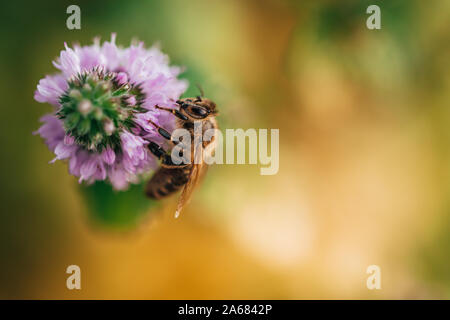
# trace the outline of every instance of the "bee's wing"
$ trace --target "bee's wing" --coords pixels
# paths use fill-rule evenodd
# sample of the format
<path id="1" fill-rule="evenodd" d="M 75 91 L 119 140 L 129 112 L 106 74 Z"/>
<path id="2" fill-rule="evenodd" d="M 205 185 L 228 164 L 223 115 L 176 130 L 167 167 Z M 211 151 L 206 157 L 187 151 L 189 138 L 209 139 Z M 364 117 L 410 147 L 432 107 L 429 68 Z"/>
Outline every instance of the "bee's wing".
<path id="1" fill-rule="evenodd" d="M 199 183 L 201 179 L 205 174 L 207 170 L 208 165 L 204 163 L 198 164 L 194 164 L 189 177 L 188 181 L 184 187 L 181 194 L 178 202 L 177 209 L 175 215 L 176 219 L 180 214 L 185 205 L 188 203 L 191 197 L 194 190 Z"/>
<path id="2" fill-rule="evenodd" d="M 202 157 L 198 165 L 195 160 L 188 181 L 184 187 L 180 196 L 175 215 L 176 219 L 181 212 L 184 206 L 188 203 L 195 188 L 199 183 L 206 173 L 208 166 L 203 160 L 203 156 L 205 153 L 208 157 L 213 153 L 216 147 L 217 141 L 213 136 L 211 140 L 203 150 L 203 152 L 198 153 L 193 151 L 194 155 L 193 157 L 199 156 Z M 197 148 L 202 148 L 202 144 L 198 144 Z M 215 125 L 216 127 L 215 121 L 213 119 Z"/>

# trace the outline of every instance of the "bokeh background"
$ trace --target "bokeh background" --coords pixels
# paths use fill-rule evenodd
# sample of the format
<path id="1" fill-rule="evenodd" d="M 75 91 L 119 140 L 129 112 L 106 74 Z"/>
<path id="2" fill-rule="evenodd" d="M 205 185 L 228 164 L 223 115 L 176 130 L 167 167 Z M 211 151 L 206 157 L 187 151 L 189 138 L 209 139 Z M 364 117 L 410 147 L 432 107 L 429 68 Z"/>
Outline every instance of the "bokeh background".
<path id="1" fill-rule="evenodd" d="M 435 0 L 346 1 L 174 0 L 166 1 L 3 1 L 0 12 L 1 123 L 0 192 L 0 298 L 39 299 L 249 299 L 381 299 L 450 298 L 450 1 Z M 52 107 L 33 101 L 33 93 L 40 78 L 55 71 L 51 63 L 63 47 L 63 42 L 89 44 L 96 35 L 108 40 L 112 31 L 118 33 L 118 44 L 127 45 L 133 37 L 144 41 L 149 46 L 158 41 L 173 63 L 186 66 L 183 76 L 192 83 L 186 95 L 196 95 L 195 82 L 202 84 L 207 96 L 219 103 L 221 128 L 280 128 L 280 171 L 275 176 L 259 176 L 259 165 L 223 165 L 213 167 L 181 219 L 173 219 L 176 196 L 155 204 L 144 199 L 139 185 L 124 193 L 111 193 L 107 186 L 80 187 L 63 162 L 47 164 L 53 157 L 39 137 L 31 135 L 39 126 L 38 119 Z M 66 266 L 73 264 L 81 266 L 82 290 L 66 290 Z M 366 9 L 371 3 L 381 6 L 382 30 L 366 29 Z M 382 290 L 366 289 L 366 267 L 373 264 L 381 267 Z M 81 7 L 81 30 L 66 29 L 66 7 L 75 3 Z"/>

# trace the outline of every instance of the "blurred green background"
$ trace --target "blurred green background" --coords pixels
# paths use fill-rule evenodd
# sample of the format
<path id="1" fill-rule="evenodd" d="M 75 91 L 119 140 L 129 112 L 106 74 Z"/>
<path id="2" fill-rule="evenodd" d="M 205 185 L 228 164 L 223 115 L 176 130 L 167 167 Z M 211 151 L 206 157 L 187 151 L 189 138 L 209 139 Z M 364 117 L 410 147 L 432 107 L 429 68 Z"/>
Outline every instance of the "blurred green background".
<path id="1" fill-rule="evenodd" d="M 120 299 L 263 299 L 336 298 L 352 299 L 450 298 L 450 49 L 450 1 L 435 0 L 348 1 L 173 0 L 167 1 L 76 1 L 81 8 L 81 30 L 66 29 L 66 9 L 73 1 L 3 1 L 0 16 L 2 48 L 0 52 L 1 140 L 0 298 Z M 182 76 L 191 82 L 187 95 L 196 95 L 195 82 L 202 84 L 207 96 L 218 102 L 220 128 L 280 128 L 280 170 L 276 176 L 259 176 L 259 165 L 215 165 L 179 220 L 173 219 L 176 196 L 157 204 L 143 201 L 139 185 L 126 194 L 111 194 L 101 185 L 94 186 L 104 197 L 95 197 L 77 184 L 64 163 L 47 164 L 53 157 L 40 138 L 30 134 L 39 127 L 38 119 L 52 107 L 33 101 L 33 92 L 43 75 L 57 71 L 50 65 L 65 43 L 91 44 L 96 35 L 108 40 L 112 32 L 117 32 L 119 44 L 126 46 L 134 36 L 149 45 L 158 42 L 174 63 L 188 68 Z M 382 30 L 367 30 L 365 10 L 371 3 L 381 6 Z M 81 266 L 82 290 L 66 290 L 66 266 L 73 264 Z M 382 290 L 366 289 L 366 267 L 373 264 L 381 266 Z"/>

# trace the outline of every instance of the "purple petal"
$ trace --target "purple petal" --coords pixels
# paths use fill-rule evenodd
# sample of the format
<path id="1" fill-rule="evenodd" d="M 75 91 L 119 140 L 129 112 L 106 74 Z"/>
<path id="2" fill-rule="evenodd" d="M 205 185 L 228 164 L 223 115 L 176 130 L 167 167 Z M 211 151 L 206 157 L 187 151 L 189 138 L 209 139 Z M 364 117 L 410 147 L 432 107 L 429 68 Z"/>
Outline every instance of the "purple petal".
<path id="1" fill-rule="evenodd" d="M 114 162 L 116 158 L 116 156 L 113 150 L 109 147 L 107 147 L 102 153 L 102 160 L 106 163 L 110 165 L 112 165 Z"/>
<path id="2" fill-rule="evenodd" d="M 53 75 L 51 76 L 47 76 L 43 79 L 40 80 L 34 95 L 34 99 L 39 102 L 44 103 L 49 103 L 58 106 L 59 102 L 58 103 L 59 98 L 64 92 L 68 88 L 67 83 L 64 77 L 60 75 Z"/>

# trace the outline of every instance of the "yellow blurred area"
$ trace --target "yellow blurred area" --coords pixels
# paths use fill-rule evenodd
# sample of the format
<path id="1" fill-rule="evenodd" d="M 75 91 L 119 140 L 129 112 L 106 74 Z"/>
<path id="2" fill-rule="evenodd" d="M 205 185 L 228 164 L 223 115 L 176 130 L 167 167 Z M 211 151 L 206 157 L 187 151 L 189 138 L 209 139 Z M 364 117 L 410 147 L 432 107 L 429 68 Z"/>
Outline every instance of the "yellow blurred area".
<path id="1" fill-rule="evenodd" d="M 450 298 L 450 218 L 449 88 L 450 3 L 443 1 L 371 1 L 185 1 L 143 2 L 131 1 L 128 5 L 117 1 L 79 4 L 84 15 L 82 31 L 65 30 L 65 4 L 47 6 L 49 18 L 31 36 L 28 27 L 15 28 L 22 42 L 18 58 L 3 52 L 12 63 L 7 72 L 19 65 L 14 84 L 7 78 L 0 79 L 0 87 L 9 91 L 4 113 L 12 120 L 2 128 L 2 144 L 11 151 L 2 159 L 2 199 L 5 211 L 2 215 L 0 298 L 81 299 L 371 299 Z M 196 70 L 205 82 L 206 95 L 218 103 L 220 128 L 269 128 L 280 129 L 280 167 L 277 175 L 261 177 L 258 165 L 216 165 L 209 170 L 208 176 L 179 220 L 173 218 L 177 197 L 164 200 L 158 209 L 153 209 L 135 229 L 120 233 L 89 222 L 87 209 L 75 178 L 68 175 L 65 163 L 46 164 L 53 157 L 39 138 L 30 135 L 38 127 L 37 118 L 50 109 L 32 100 L 34 86 L 43 75 L 52 71 L 50 61 L 62 47 L 62 41 L 78 40 L 85 45 L 98 33 L 106 37 L 112 32 L 118 32 L 118 42 L 126 45 L 133 35 L 149 44 L 159 39 L 163 48 L 176 62 Z M 382 30 L 366 29 L 366 6 L 375 3 L 382 8 Z M 82 290 L 66 289 L 66 266 L 73 264 L 81 266 Z M 382 276 L 382 290 L 367 290 L 368 265 L 379 265 Z M 30 39 L 39 32 L 44 35 L 38 41 Z M 17 89 L 17 81 L 25 84 Z"/>

